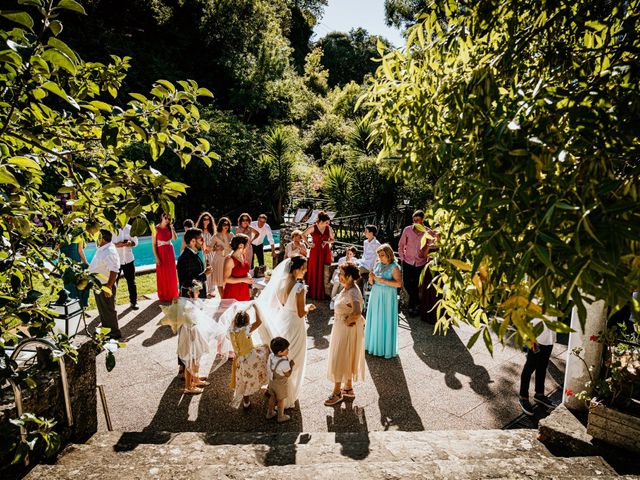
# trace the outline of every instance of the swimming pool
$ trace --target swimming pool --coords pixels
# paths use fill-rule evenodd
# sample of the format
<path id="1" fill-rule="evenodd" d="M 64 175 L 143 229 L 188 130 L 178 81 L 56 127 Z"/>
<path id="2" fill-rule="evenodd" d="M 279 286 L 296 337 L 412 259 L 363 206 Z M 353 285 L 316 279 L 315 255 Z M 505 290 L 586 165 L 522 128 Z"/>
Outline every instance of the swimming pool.
<path id="1" fill-rule="evenodd" d="M 147 236 L 143 237 L 138 237 L 138 245 L 132 249 L 135 259 L 134 265 L 137 267 L 151 265 L 155 265 L 155 259 L 152 247 L 152 236 Z M 85 254 L 88 262 L 90 262 L 95 254 L 96 248 L 95 243 L 92 242 L 85 247 Z M 185 232 L 179 232 L 177 241 L 173 241 L 174 251 L 177 259 L 180 253 L 180 248 L 182 237 Z M 277 245 L 279 243 L 280 235 L 280 231 L 274 231 L 273 234 L 274 241 Z M 266 237 L 264 244 L 269 245 Z"/>

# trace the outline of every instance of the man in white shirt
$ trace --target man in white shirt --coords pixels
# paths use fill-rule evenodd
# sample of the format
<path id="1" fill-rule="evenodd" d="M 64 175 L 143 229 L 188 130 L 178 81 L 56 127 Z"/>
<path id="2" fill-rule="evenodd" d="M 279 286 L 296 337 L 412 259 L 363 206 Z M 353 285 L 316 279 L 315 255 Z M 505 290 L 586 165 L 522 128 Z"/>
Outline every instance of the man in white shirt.
<path id="1" fill-rule="evenodd" d="M 526 355 L 526 361 L 521 374 L 521 378 L 519 396 L 520 394 L 519 403 L 522 410 L 526 415 L 530 416 L 534 415 L 533 407 L 529 400 L 529 387 L 532 374 L 535 372 L 535 393 L 533 399 L 534 402 L 548 408 L 556 407 L 544 393 L 546 373 L 554 343 L 556 342 L 556 332 L 551 330 L 544 324 L 541 318 L 532 319 L 531 326 L 534 327 L 542 322 L 544 328 L 530 346 L 525 347 Z M 556 321 L 557 317 L 549 317 L 549 320 Z M 537 303 L 534 299 L 533 303 Z"/>
<path id="2" fill-rule="evenodd" d="M 259 232 L 259 234 L 252 242 L 253 254 L 257 257 L 258 265 L 261 266 L 265 265 L 264 258 L 264 254 L 263 249 L 265 236 L 267 238 L 271 246 L 272 258 L 275 259 L 275 245 L 271 228 L 267 222 L 267 216 L 264 214 L 260 214 L 257 221 L 251 222 L 251 226 Z M 251 266 L 253 269 L 253 256 L 251 259 Z"/>
<path id="3" fill-rule="evenodd" d="M 138 311 L 137 300 L 137 288 L 135 278 L 135 259 L 132 251 L 133 247 L 138 246 L 138 238 L 130 235 L 131 226 L 127 224 L 123 227 L 119 228 L 118 233 L 114 241 L 120 260 L 120 267 L 118 279 L 122 276 L 126 278 L 131 308 Z"/>
<path id="4" fill-rule="evenodd" d="M 372 271 L 378 257 L 376 252 L 381 243 L 376 239 L 377 231 L 377 227 L 374 225 L 366 225 L 364 231 L 365 239 L 363 243 L 363 253 L 362 258 L 358 261 L 360 274 L 360 278 L 358 284 L 362 291 L 364 285 L 364 280 L 368 278 L 369 273 Z"/>
<path id="5" fill-rule="evenodd" d="M 103 287 L 100 293 L 94 292 L 97 306 L 102 326 L 111 329 L 109 336 L 116 339 L 123 338 L 118 326 L 117 312 L 115 308 L 116 286 L 117 277 L 120 270 L 120 259 L 115 246 L 112 242 L 112 232 L 101 228 L 98 243 L 98 248 L 89 266 L 88 271 L 89 274 L 96 274 Z M 109 290 L 104 290 L 105 286 Z"/>

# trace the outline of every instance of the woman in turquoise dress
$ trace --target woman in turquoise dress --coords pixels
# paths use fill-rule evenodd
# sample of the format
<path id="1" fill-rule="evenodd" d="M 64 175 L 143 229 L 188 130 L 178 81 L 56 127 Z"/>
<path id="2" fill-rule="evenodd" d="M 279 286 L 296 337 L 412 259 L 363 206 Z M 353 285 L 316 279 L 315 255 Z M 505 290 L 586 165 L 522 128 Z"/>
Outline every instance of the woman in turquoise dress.
<path id="1" fill-rule="evenodd" d="M 79 263 L 86 269 L 88 266 L 83 247 L 83 240 L 78 238 L 71 241 L 73 242 L 65 241 L 60 248 L 60 254 L 64 254 L 66 258 L 68 258 L 74 262 Z M 72 298 L 78 299 L 82 308 L 87 308 L 90 291 L 91 289 L 87 287 L 82 290 L 78 289 L 74 283 L 64 284 L 64 288 L 69 292 L 69 296 Z"/>
<path id="2" fill-rule="evenodd" d="M 400 267 L 396 261 L 393 251 L 389 244 L 382 244 L 376 251 L 379 260 L 375 265 L 373 270 L 369 275 L 369 282 L 372 286 L 367 307 L 365 331 L 365 349 L 369 354 L 386 358 L 392 358 L 398 355 L 398 288 L 402 288 L 402 278 Z"/>

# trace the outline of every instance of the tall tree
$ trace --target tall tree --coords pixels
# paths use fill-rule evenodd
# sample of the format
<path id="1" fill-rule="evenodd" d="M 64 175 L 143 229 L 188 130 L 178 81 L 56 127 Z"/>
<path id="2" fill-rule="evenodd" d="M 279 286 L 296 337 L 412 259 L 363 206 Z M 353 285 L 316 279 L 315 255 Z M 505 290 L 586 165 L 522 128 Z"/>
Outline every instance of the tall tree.
<path id="1" fill-rule="evenodd" d="M 330 33 L 318 41 L 316 45 L 323 50 L 322 65 L 329 70 L 329 85 L 333 87 L 337 85 L 342 86 L 352 81 L 360 84 L 366 75 L 374 73 L 378 65 L 373 59 L 379 57 L 377 46 L 379 41 L 388 49 L 389 43 L 379 36 L 369 34 L 364 28 L 352 29 L 349 33 L 337 32 Z"/>
<path id="2" fill-rule="evenodd" d="M 385 0 L 385 17 L 387 25 L 399 28 L 406 28 L 416 23 L 416 17 L 421 13 L 426 10 L 429 3 L 425 0 Z"/>
<path id="3" fill-rule="evenodd" d="M 75 283 L 78 288 L 107 289 L 94 274 L 89 275 L 76 263 L 58 257 L 57 246 L 84 234 L 88 238 L 102 226 L 113 229 L 116 220 L 122 225 L 132 221 L 132 235 L 141 235 L 153 224 L 158 208 L 173 214 L 173 199 L 186 190 L 186 185 L 176 182 L 152 168 L 152 164 L 164 151 L 171 152 L 183 166 L 197 158 L 209 165 L 218 157 L 209 151 L 209 142 L 199 136 L 210 127 L 200 116 L 196 103 L 198 98 L 211 96 L 211 92 L 190 81 L 179 81 L 176 85 L 166 80 L 157 80 L 147 96 L 134 93 L 118 97 L 131 59 L 112 56 L 109 64 L 86 62 L 58 36 L 63 30 L 62 13 L 84 14 L 83 6 L 73 0 L 47 1 L 17 1 L 13 10 L 0 12 L 15 28 L 0 30 L 0 39 L 7 48 L 0 52 L 0 90 L 3 94 L 0 104 L 0 233 L 4 247 L 0 251 L 0 380 L 23 381 L 24 371 L 18 372 L 5 346 L 14 345 L 24 337 L 50 337 L 72 356 L 74 350 L 67 337 L 53 332 L 54 320 L 46 304 L 47 296 L 58 292 L 65 283 Z M 17 463 L 37 441 L 46 440 L 48 453 L 53 453 L 58 446 L 48 428 L 54 425 L 26 415 L 18 421 L 37 425 L 40 430 L 15 443 L 2 441 L 0 465 L 8 465 L 6 454 L 13 452 Z M 135 143 L 143 145 L 150 155 L 150 162 L 127 155 L 127 148 Z M 107 369 L 114 367 L 113 354 L 108 352 Z M 59 201 L 58 194 L 70 196 L 66 205 Z M 46 190 L 57 185 L 55 194 Z"/>
<path id="4" fill-rule="evenodd" d="M 443 227 L 439 283 L 445 298 L 440 306 L 453 318 L 474 324 L 485 341 L 491 349 L 491 329 L 503 339 L 511 327 L 516 327 L 520 341 L 533 341 L 538 330 L 531 327 L 529 319 L 544 314 L 561 316 L 574 303 L 583 322 L 586 316 L 585 303 L 600 299 L 617 309 L 631 300 L 629 292 L 640 289 L 640 132 L 637 125 L 640 112 L 640 1 L 579 0 L 571 3 L 530 0 L 480 1 L 471 4 L 462 0 L 431 4 L 426 19 L 410 29 L 407 52 L 387 54 L 365 101 L 384 144 L 382 157 L 398 159 L 398 174 L 437 176 L 435 209 Z M 555 330 L 567 329 L 560 322 L 545 321 Z"/>

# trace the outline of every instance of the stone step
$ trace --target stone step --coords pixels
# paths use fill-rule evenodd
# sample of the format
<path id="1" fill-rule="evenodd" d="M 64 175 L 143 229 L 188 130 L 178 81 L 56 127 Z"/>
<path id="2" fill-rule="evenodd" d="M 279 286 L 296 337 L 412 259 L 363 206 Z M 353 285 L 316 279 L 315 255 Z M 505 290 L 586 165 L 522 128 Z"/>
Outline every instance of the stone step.
<path id="1" fill-rule="evenodd" d="M 75 467 L 59 464 L 51 466 L 39 465 L 25 478 L 29 480 L 75 480 L 79 478 L 90 480 L 151 479 L 155 480 L 232 479 L 265 480 L 312 480 L 352 478 L 367 479 L 401 479 L 405 480 L 420 479 L 547 479 L 551 480 L 612 478 L 617 475 L 600 457 L 583 457 L 561 458 L 546 457 L 534 458 L 515 457 L 511 459 L 438 460 L 378 462 L 365 461 L 348 463 L 342 462 L 332 462 L 312 465 L 252 466 L 245 464 L 212 465 L 204 463 L 168 464 L 159 459 L 155 464 L 138 463 L 135 458 L 107 465 L 91 464 L 91 458 L 86 458 L 84 463 Z"/>

